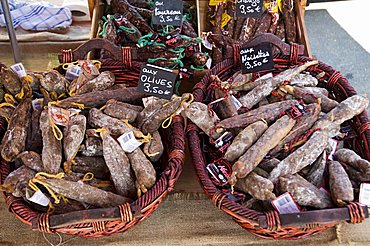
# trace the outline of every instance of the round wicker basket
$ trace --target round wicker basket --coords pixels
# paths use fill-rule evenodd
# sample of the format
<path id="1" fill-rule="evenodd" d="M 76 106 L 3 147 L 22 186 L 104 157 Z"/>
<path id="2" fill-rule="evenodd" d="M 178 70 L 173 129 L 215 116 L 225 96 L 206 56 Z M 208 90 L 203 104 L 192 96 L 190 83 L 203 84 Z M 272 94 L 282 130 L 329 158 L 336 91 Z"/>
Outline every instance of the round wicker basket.
<path id="1" fill-rule="evenodd" d="M 187 135 L 191 156 L 202 187 L 215 205 L 217 207 L 229 215 L 240 225 L 248 231 L 260 237 L 274 239 L 295 239 L 304 238 L 334 226 L 344 220 L 354 223 L 358 223 L 364 220 L 368 215 L 367 208 L 357 203 L 352 203 L 344 208 L 328 209 L 302 212 L 297 214 L 289 214 L 281 215 L 276 211 L 268 211 L 260 212 L 244 207 L 223 190 L 213 184 L 206 169 L 207 161 L 203 151 L 203 147 L 206 143 L 202 141 L 200 129 L 190 121 L 187 127 Z M 326 64 L 319 62 L 319 64 L 306 69 L 311 75 L 315 76 L 320 73 L 326 74 L 319 81 L 319 86 L 327 89 L 330 93 L 330 97 L 338 101 L 341 101 L 357 93 L 342 74 Z M 193 93 L 196 101 L 208 103 L 210 99 L 211 92 L 208 88 L 211 83 L 211 75 L 217 75 L 223 80 L 230 78 L 236 71 L 240 70 L 239 52 L 237 49 L 234 53 L 234 59 L 228 59 L 218 64 L 206 74 L 203 78 L 193 89 Z M 364 112 L 345 123 L 353 130 L 355 137 L 348 139 L 344 141 L 344 146 L 352 149 L 359 153 L 363 158 L 370 159 L 369 143 L 370 137 L 368 114 Z M 290 46 L 290 55 L 284 55 L 279 52 L 274 52 L 274 72 L 278 72 L 304 63 L 313 59 L 298 55 L 298 50 L 299 46 L 297 44 Z M 279 50 L 274 48 L 275 51 Z"/>
<path id="2" fill-rule="evenodd" d="M 36 211 L 27 203 L 21 198 L 17 198 L 8 193 L 3 193 L 7 207 L 19 220 L 33 227 L 32 229 L 50 233 L 60 233 L 80 236 L 83 237 L 99 237 L 123 232 L 148 218 L 159 206 L 168 193 L 172 190 L 182 170 L 184 159 L 185 143 L 184 122 L 182 116 L 175 116 L 169 128 L 160 130 L 164 145 L 165 150 L 161 160 L 161 171 L 154 186 L 134 202 L 123 204 L 117 207 L 84 210 L 56 215 L 49 214 Z M 129 59 L 129 66 L 123 66 L 121 62 L 110 60 L 102 61 L 102 66 L 101 70 L 110 70 L 119 78 L 118 83 L 124 83 L 129 86 L 137 84 L 141 63 L 133 62 Z M 70 62 L 83 58 L 91 47 L 84 45 L 84 51 L 78 56 L 79 52 L 73 54 L 66 50 L 63 62 Z M 0 182 L 2 183 L 11 170 L 11 164 L 0 159 Z M 7 123 L 5 119 L 0 117 L 0 139 L 2 139 L 7 128 Z M 66 54 L 69 54 L 69 59 L 66 59 Z"/>

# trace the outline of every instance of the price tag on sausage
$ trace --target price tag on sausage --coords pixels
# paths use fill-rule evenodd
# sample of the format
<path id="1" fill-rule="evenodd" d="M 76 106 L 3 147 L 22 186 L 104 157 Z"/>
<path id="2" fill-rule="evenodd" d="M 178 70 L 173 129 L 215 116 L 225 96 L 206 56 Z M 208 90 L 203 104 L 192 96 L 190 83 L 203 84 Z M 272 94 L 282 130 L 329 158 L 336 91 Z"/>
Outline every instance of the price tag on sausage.
<path id="1" fill-rule="evenodd" d="M 160 25 L 166 25 L 181 26 L 183 14 L 183 1 L 181 0 L 155 0 L 154 3 L 153 19 L 153 24 Z"/>
<path id="2" fill-rule="evenodd" d="M 271 44 L 269 43 L 261 43 L 261 44 L 251 47 L 245 47 L 240 50 L 240 57 L 242 65 L 242 74 L 256 72 L 266 70 L 271 70 L 274 66 L 272 50 Z"/>
<path id="3" fill-rule="evenodd" d="M 289 192 L 287 192 L 281 195 L 271 202 L 272 204 L 280 214 L 299 213 L 300 211 L 299 207 L 298 206 Z"/>
<path id="4" fill-rule="evenodd" d="M 329 145 L 331 149 L 329 154 L 328 155 L 327 159 L 330 160 L 334 160 L 334 155 L 336 151 L 338 148 L 339 141 L 336 140 L 332 138 L 329 138 L 328 142 L 328 146 Z"/>
<path id="5" fill-rule="evenodd" d="M 34 203 L 45 207 L 49 205 L 50 201 L 42 192 L 41 190 L 37 190 L 33 195 L 30 195 L 30 192 L 26 191 L 26 196 L 27 200 L 28 200 Z"/>
<path id="6" fill-rule="evenodd" d="M 359 197 L 359 202 L 364 205 L 370 206 L 370 183 L 361 183 Z"/>
<path id="7" fill-rule="evenodd" d="M 252 18 L 262 18 L 263 10 L 263 1 L 261 0 L 236 0 L 236 3 L 237 17 L 247 18 L 251 17 Z"/>
<path id="8" fill-rule="evenodd" d="M 55 124 L 62 126 L 67 126 L 70 120 L 71 112 L 68 110 L 61 108 L 52 106 L 48 106 L 49 114 L 49 116 Z"/>
<path id="9" fill-rule="evenodd" d="M 13 65 L 10 68 L 17 74 L 19 78 L 21 78 L 27 75 L 26 71 L 22 63 L 17 63 Z"/>
<path id="10" fill-rule="evenodd" d="M 137 89 L 138 91 L 148 95 L 150 95 L 165 99 L 170 100 L 173 93 L 173 87 L 176 81 L 177 74 L 172 72 L 172 70 L 152 65 L 148 64 L 142 66 L 140 73 L 139 82 Z"/>

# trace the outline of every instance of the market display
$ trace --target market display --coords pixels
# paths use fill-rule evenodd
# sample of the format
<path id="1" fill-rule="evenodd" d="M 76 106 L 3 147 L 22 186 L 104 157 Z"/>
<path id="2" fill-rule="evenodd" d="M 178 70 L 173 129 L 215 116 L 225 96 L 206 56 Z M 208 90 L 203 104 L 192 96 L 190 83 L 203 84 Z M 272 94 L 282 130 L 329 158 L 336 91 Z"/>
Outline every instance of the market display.
<path id="1" fill-rule="evenodd" d="M 341 129 L 341 124 L 360 114 L 368 107 L 369 101 L 366 96 L 354 95 L 340 102 L 334 100 L 326 89 L 318 86 L 318 79 L 306 71 L 317 65 L 318 61 L 310 61 L 298 66 L 292 67 L 269 75 L 267 70 L 257 74 L 243 74 L 236 70 L 227 75 L 231 78 L 223 81 L 216 75 L 210 75 L 210 85 L 207 100 L 203 102 L 193 102 L 185 110 L 185 115 L 207 135 L 203 140 L 207 163 L 206 169 L 210 178 L 216 186 L 239 197 L 238 192 L 242 192 L 246 197 L 240 204 L 261 211 L 281 203 L 280 196 L 290 195 L 298 211 L 329 208 L 336 206 L 344 206 L 353 200 L 358 191 L 359 185 L 358 178 L 352 179 L 353 174 L 347 174 L 348 168 L 364 175 L 368 172 L 369 162 L 363 159 L 353 151 L 343 147 L 339 142 L 345 137 Z"/>
<path id="2" fill-rule="evenodd" d="M 171 121 L 181 108 L 183 103 L 190 102 L 193 96 L 185 94 L 181 97 L 174 95 L 171 100 L 156 100 L 136 91 L 136 88 L 126 88 L 110 89 L 116 83 L 114 74 L 106 71 L 100 73 L 93 61 L 80 60 L 77 65 L 71 64 L 66 68 L 67 72 L 71 69 L 82 66 L 88 66 L 90 71 L 98 71 L 88 76 L 82 73 L 71 81 L 55 70 L 46 72 L 30 73 L 20 78 L 13 71 L 3 67 L 0 73 L 1 81 L 5 94 L 1 108 L 12 111 L 10 118 L 6 112 L 0 116 L 8 120 L 8 126 L 1 143 L 1 157 L 9 163 L 15 163 L 11 171 L 0 186 L 2 190 L 22 199 L 36 210 L 56 214 L 85 209 L 116 206 L 133 201 L 150 190 L 163 170 L 160 160 L 165 150 L 159 130 L 170 126 Z M 16 90 L 9 90 L 4 86 L 10 77 L 15 85 L 23 85 Z"/>
<path id="3" fill-rule="evenodd" d="M 165 10 L 161 11 L 159 8 L 170 4 L 170 1 L 165 4 L 152 1 L 137 1 L 113 0 L 110 4 L 111 9 L 107 12 L 102 21 L 99 36 L 108 40 L 119 46 L 136 48 L 138 54 L 135 60 L 163 67 L 173 68 L 185 68 L 189 71 L 204 69 L 209 56 L 200 50 L 200 45 L 201 40 L 198 36 L 196 30 L 196 8 L 195 3 L 182 1 L 182 15 L 175 15 L 166 19 Z M 181 25 L 161 24 L 178 17 Z M 103 51 L 102 58 L 108 58 L 112 56 L 108 53 Z M 160 17 L 160 23 L 154 23 L 154 17 Z"/>
<path id="4" fill-rule="evenodd" d="M 259 236 L 279 238 L 275 232 L 281 229 L 280 222 L 291 223 L 287 231 L 281 230 L 282 238 L 301 237 L 289 232 L 296 230 L 304 235 L 310 235 L 334 225 L 336 221 L 316 221 L 307 215 L 300 221 L 300 213 L 336 208 L 341 220 L 349 220 L 340 209 L 348 207 L 350 220 L 361 221 L 354 215 L 369 216 L 359 204 L 363 182 L 370 182 L 370 166 L 367 141 L 368 121 L 366 111 L 370 101 L 366 96 L 358 95 L 338 82 L 341 75 L 317 61 L 305 57 L 300 60 L 303 47 L 297 44 L 301 36 L 295 0 L 265 1 L 224 1 L 212 0 L 208 2 L 206 30 L 200 38 L 196 31 L 198 26 L 196 3 L 177 0 L 167 1 L 167 10 L 161 0 L 112 0 L 101 21 L 98 36 L 106 40 L 99 55 L 99 60 L 81 60 L 65 62 L 55 69 L 43 72 L 25 72 L 0 64 L 0 127 L 6 130 L 1 140 L 0 153 L 3 162 L 0 189 L 11 201 L 9 206 L 25 205 L 32 215 L 25 213 L 18 216 L 40 230 L 49 232 L 49 216 L 58 216 L 55 228 L 86 236 L 92 231 L 100 236 L 123 231 L 149 216 L 172 188 L 178 177 L 184 157 L 184 127 L 181 120 L 177 130 L 170 128 L 183 116 L 187 118 L 190 151 L 203 187 L 216 205 L 234 217 L 238 223 Z M 211 69 L 194 88 L 194 93 L 178 93 L 179 79 L 194 79 L 194 70 Z M 114 61 L 118 56 L 109 52 L 106 45 L 121 53 L 122 61 Z M 69 213 L 65 222 L 64 213 L 83 211 L 75 221 Z M 256 36 L 261 37 L 261 44 L 247 45 Z M 296 218 L 280 219 L 285 214 L 295 214 Z M 64 54 L 73 60 L 73 52 L 64 50 Z M 246 5 L 251 5 L 255 10 L 247 13 Z M 176 142 L 170 135 L 182 134 Z M 272 35 L 262 37 L 264 33 L 275 34 L 278 38 Z M 112 222 L 104 216 L 113 216 Z M 36 216 L 29 220 L 23 218 Z"/>
<path id="5" fill-rule="evenodd" d="M 268 1 L 242 1 L 238 2 L 229 0 L 223 2 L 213 1 L 209 2 L 206 27 L 205 39 L 212 45 L 212 63 L 214 65 L 228 58 L 232 58 L 234 54 L 232 46 L 236 44 L 243 45 L 256 36 L 265 33 L 270 33 L 274 34 L 287 43 L 298 43 L 298 27 L 294 0 Z M 238 3 L 245 4 L 250 6 L 238 6 Z M 243 12 L 243 16 L 239 15 L 238 12 Z M 259 11 L 261 16 L 256 16 Z M 257 5 L 261 2 L 261 6 Z"/>

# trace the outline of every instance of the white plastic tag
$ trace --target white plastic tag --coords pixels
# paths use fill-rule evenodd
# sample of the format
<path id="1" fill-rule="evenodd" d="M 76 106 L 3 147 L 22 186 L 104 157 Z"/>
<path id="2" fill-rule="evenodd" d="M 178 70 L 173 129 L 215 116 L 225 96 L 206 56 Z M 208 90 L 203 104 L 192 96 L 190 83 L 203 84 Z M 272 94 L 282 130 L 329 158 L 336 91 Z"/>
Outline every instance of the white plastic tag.
<path id="1" fill-rule="evenodd" d="M 157 100 L 159 99 L 153 96 L 149 96 L 149 97 L 142 98 L 143 103 L 144 107 L 146 107 L 150 104 L 156 100 Z"/>
<path id="2" fill-rule="evenodd" d="M 121 135 L 117 140 L 118 140 L 122 148 L 125 152 L 130 153 L 132 152 L 142 144 L 141 142 L 137 141 L 134 135 L 133 131 L 131 131 Z"/>
<path id="3" fill-rule="evenodd" d="M 272 204 L 277 210 L 280 214 L 299 213 L 300 211 L 296 203 L 293 198 L 289 192 L 286 192 L 272 201 Z"/>
<path id="4" fill-rule="evenodd" d="M 272 73 L 268 73 L 262 76 L 255 80 L 264 80 L 269 79 L 273 77 L 273 74 Z"/>
<path id="5" fill-rule="evenodd" d="M 52 106 L 50 106 L 48 107 L 49 111 L 49 115 L 55 124 L 63 126 L 67 126 L 70 120 L 71 112 L 68 110 Z"/>
<path id="6" fill-rule="evenodd" d="M 225 132 L 216 140 L 215 141 L 215 147 L 220 148 L 226 144 L 226 143 L 230 141 L 233 136 L 230 132 L 227 131 Z"/>
<path id="7" fill-rule="evenodd" d="M 38 204 L 45 207 L 50 203 L 50 200 L 40 191 L 42 190 L 37 190 L 30 198 L 27 192 L 26 195 L 27 200 L 28 200 L 36 204 Z"/>
<path id="8" fill-rule="evenodd" d="M 99 133 L 96 132 L 95 129 L 86 129 L 86 131 L 85 131 L 87 136 L 90 137 L 98 137 L 99 138 L 100 137 Z"/>
<path id="9" fill-rule="evenodd" d="M 65 78 L 70 81 L 74 80 L 74 79 L 78 78 L 82 71 L 81 67 L 77 66 L 71 68 L 66 71 Z"/>
<path id="10" fill-rule="evenodd" d="M 82 60 L 84 61 L 80 61 L 79 63 L 84 74 L 88 74 L 94 76 L 98 76 L 100 73 L 98 68 L 94 65 L 92 61 L 88 60 Z"/>
<path id="11" fill-rule="evenodd" d="M 207 49 L 212 50 L 213 46 L 207 39 L 207 34 L 209 33 L 205 32 L 202 32 L 201 37 L 203 46 Z"/>
<path id="12" fill-rule="evenodd" d="M 22 63 L 17 63 L 13 65 L 10 68 L 17 74 L 19 78 L 21 78 L 27 75 L 26 71 Z"/>
<path id="13" fill-rule="evenodd" d="M 32 102 L 32 107 L 34 111 L 37 110 L 37 111 L 41 111 L 43 107 L 43 99 L 34 99 Z"/>
<path id="14" fill-rule="evenodd" d="M 232 101 L 237 110 L 239 110 L 242 106 L 242 105 L 239 100 L 235 98 L 236 97 L 232 95 L 231 98 Z"/>
<path id="15" fill-rule="evenodd" d="M 209 57 L 206 63 L 206 66 L 209 70 L 211 67 L 212 63 L 212 59 L 210 58 Z"/>
<path id="16" fill-rule="evenodd" d="M 329 139 L 328 144 L 330 145 L 332 149 L 328 156 L 328 160 L 333 160 L 334 154 L 336 152 L 338 145 L 338 141 L 334 139 L 330 138 Z"/>
<path id="17" fill-rule="evenodd" d="M 359 202 L 364 205 L 370 206 L 370 183 L 361 183 L 359 197 Z"/>
<path id="18" fill-rule="evenodd" d="M 70 117 L 74 116 L 80 113 L 82 111 L 79 109 L 71 108 L 67 109 L 70 111 Z"/>

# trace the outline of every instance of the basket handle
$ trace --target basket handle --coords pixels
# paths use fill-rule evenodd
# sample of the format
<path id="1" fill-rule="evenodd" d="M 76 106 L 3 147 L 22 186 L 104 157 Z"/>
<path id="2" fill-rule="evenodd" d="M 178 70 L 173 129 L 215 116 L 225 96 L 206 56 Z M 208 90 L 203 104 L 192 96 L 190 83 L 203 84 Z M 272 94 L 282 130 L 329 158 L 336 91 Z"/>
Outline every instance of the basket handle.
<path id="1" fill-rule="evenodd" d="M 256 36 L 251 40 L 245 43 L 244 46 L 248 47 L 250 46 L 254 46 L 265 42 L 270 43 L 277 47 L 283 55 L 290 55 L 291 51 L 291 45 L 288 44 L 282 41 L 281 39 L 274 35 L 270 33 L 264 33 Z M 304 46 L 302 45 L 298 45 L 297 48 L 298 55 L 303 55 L 305 50 Z"/>
<path id="2" fill-rule="evenodd" d="M 139 218 L 142 216 L 140 207 L 127 204 L 125 204 L 118 207 L 105 208 L 91 209 L 71 212 L 63 214 L 55 215 L 50 215 L 44 214 L 32 220 L 32 229 L 35 230 L 49 232 L 62 228 L 79 224 L 101 222 L 105 222 L 118 220 L 122 220 L 123 222 L 128 223 L 135 219 Z M 128 209 L 131 216 L 126 216 L 127 212 L 121 208 L 126 206 Z"/>
<path id="3" fill-rule="evenodd" d="M 302 227 L 311 224 L 324 224 L 333 223 L 341 221 L 347 221 L 353 223 L 358 223 L 365 219 L 369 217 L 368 207 L 360 205 L 357 203 L 352 203 L 346 207 L 341 208 L 327 209 L 322 210 L 306 211 L 298 213 L 282 214 L 277 214 L 278 218 L 274 220 L 279 222 L 279 226 L 298 226 Z M 270 225 L 266 215 L 259 215 L 259 224 L 261 228 L 271 228 L 271 225 Z M 355 207 L 358 213 L 356 214 L 361 217 L 356 217 L 353 212 Z"/>
<path id="4" fill-rule="evenodd" d="M 102 49 L 106 50 L 112 54 L 117 60 L 122 60 L 121 48 L 113 43 L 106 39 L 96 38 L 94 38 L 82 44 L 74 50 L 73 51 L 69 51 L 70 53 L 69 61 L 65 61 L 67 60 L 62 56 L 64 56 L 63 52 L 69 52 L 66 50 L 62 51 L 62 53 L 58 55 L 59 62 L 61 63 L 70 62 L 78 60 L 84 59 L 88 53 L 89 52 L 95 49 Z"/>
<path id="5" fill-rule="evenodd" d="M 169 154 L 168 162 L 170 166 L 165 174 L 166 174 L 168 181 L 168 186 L 167 190 L 172 191 L 177 180 L 182 172 L 184 163 L 185 155 L 184 151 L 185 149 L 185 142 L 184 123 L 184 119 L 181 115 L 176 115 L 172 121 L 172 133 L 170 141 L 171 150 Z"/>

